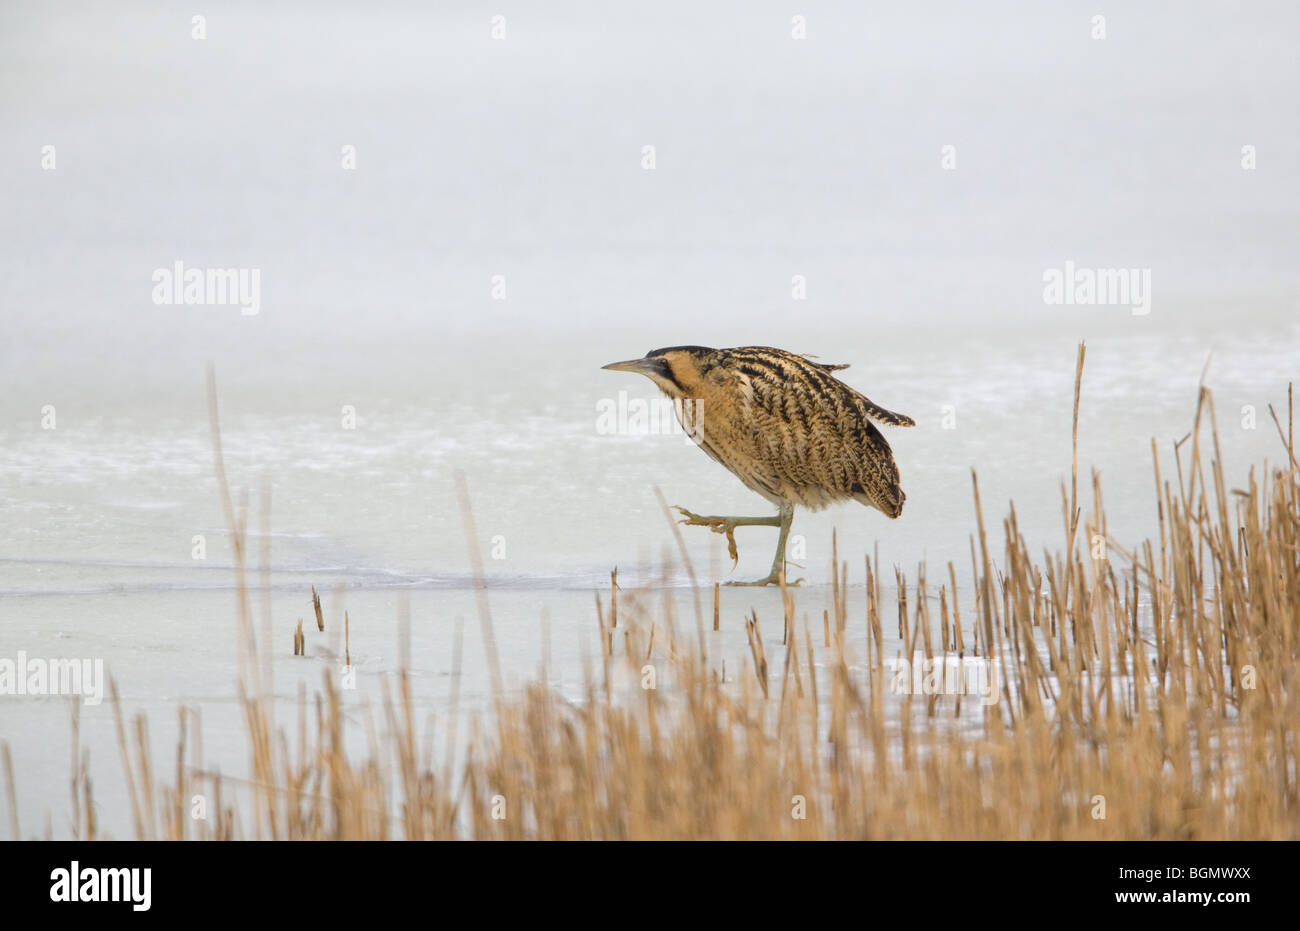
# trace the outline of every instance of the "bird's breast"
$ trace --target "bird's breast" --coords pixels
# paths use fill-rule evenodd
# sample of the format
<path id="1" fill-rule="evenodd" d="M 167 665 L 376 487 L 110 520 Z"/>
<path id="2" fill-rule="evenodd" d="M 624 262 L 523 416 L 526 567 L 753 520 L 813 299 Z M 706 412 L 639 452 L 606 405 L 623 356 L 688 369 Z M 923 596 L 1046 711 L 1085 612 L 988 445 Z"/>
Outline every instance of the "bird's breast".
<path id="1" fill-rule="evenodd" d="M 707 396 L 692 403 L 676 405 L 683 428 L 706 454 L 729 470 L 749 488 L 776 504 L 791 500 L 768 449 L 740 405 L 711 402 Z"/>

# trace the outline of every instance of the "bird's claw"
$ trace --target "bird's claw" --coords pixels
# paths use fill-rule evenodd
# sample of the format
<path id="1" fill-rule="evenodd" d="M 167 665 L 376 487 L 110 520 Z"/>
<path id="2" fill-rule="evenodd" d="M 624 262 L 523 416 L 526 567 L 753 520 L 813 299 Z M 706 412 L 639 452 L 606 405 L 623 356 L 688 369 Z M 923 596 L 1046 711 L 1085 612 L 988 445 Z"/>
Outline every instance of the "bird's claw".
<path id="1" fill-rule="evenodd" d="M 679 523 L 691 526 L 704 526 L 709 528 L 712 532 L 724 534 L 727 540 L 728 548 L 728 554 L 733 560 L 733 571 L 738 564 L 738 551 L 734 536 L 736 525 L 733 519 L 727 518 L 711 517 L 698 515 L 680 506 L 674 506 L 684 517 Z"/>
<path id="2" fill-rule="evenodd" d="M 677 521 L 682 524 L 698 526 L 707 526 L 711 527 L 720 526 L 727 521 L 723 518 L 705 516 L 696 514 L 680 506 L 672 506 L 683 515 L 683 519 Z"/>

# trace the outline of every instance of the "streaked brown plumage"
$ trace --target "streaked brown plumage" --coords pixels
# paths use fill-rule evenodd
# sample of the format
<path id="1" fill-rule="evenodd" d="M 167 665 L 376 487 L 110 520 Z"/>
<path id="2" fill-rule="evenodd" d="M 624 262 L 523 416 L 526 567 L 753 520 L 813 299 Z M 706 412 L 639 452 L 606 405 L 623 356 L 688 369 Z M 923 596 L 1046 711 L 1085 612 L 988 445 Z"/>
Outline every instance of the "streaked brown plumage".
<path id="1" fill-rule="evenodd" d="M 694 437 L 703 450 L 780 509 L 776 518 L 701 517 L 683 509 L 688 524 L 704 525 L 728 536 L 734 558 L 734 527 L 757 524 L 782 528 L 771 575 L 757 584 L 777 582 L 794 505 L 817 510 L 839 500 L 857 500 L 893 518 L 900 516 L 905 499 L 890 446 L 875 423 L 912 427 L 914 420 L 880 407 L 831 374 L 848 366 L 820 364 L 800 355 L 768 347 L 717 349 L 680 345 L 652 351 L 642 359 L 610 364 L 604 368 L 643 373 L 674 401 L 695 402 L 676 405 L 682 425 Z"/>

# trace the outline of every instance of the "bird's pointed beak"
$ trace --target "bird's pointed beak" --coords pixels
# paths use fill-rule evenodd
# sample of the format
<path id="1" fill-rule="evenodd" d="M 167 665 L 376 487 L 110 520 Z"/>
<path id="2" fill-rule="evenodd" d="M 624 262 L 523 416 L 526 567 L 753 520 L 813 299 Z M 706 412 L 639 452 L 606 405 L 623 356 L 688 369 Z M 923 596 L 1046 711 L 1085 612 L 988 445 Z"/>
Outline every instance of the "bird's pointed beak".
<path id="1" fill-rule="evenodd" d="M 601 367 L 605 370 L 622 371 L 645 374 L 647 370 L 647 360 L 643 359 L 635 359 L 633 360 L 609 363 Z"/>

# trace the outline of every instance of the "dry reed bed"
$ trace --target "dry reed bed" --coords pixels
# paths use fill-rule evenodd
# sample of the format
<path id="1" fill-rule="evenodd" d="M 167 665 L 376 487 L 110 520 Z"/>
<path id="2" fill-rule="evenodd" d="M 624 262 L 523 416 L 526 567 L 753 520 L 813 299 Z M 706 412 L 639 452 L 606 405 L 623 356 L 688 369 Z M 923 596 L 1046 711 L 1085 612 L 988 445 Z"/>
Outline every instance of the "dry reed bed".
<path id="1" fill-rule="evenodd" d="M 1300 682 L 1300 478 L 1291 430 L 1275 418 L 1287 463 L 1232 489 L 1225 482 L 1209 390 L 1202 388 L 1193 429 L 1165 463 L 1151 446 L 1161 535 L 1129 552 L 1107 536 L 1100 484 L 1094 472 L 1092 513 L 1077 507 L 1077 448 L 1070 490 L 1062 489 L 1065 547 L 1036 561 L 1018 530 L 1014 507 L 1003 520 L 1001 551 L 992 548 L 972 474 L 978 528 L 971 545 L 973 583 L 959 605 L 956 568 L 949 564 L 935 598 L 923 571 L 910 587 L 899 572 L 895 605 L 883 604 L 879 563 L 866 562 L 866 661 L 856 662 L 844 635 L 850 607 L 847 563 L 835 562 L 833 604 L 818 631 L 795 621 L 794 589 L 783 588 L 785 645 L 765 644 L 756 617 L 745 619 L 752 663 L 724 674 L 705 656 L 705 611 L 697 610 L 695 635 L 682 636 L 656 591 L 612 591 L 597 611 L 601 634 L 600 668 L 588 672 L 586 701 L 572 703 L 539 684 L 505 697 L 496 658 L 488 657 L 499 696 L 489 718 L 471 722 L 463 761 L 435 760 L 433 743 L 422 739 L 405 674 L 382 686 L 382 728 L 367 727 L 369 755 L 356 761 L 346 753 L 340 693 L 331 671 L 314 697 L 300 696 L 298 721 L 287 730 L 272 720 L 266 643 L 259 652 L 244 567 L 247 499 L 233 505 L 222 465 L 214 386 L 210 386 L 218 479 L 235 539 L 243 708 L 252 761 L 249 779 L 234 780 L 203 770 L 197 711 L 184 709 L 171 784 L 160 784 L 142 716 L 126 725 L 112 690 L 136 836 L 161 838 L 924 839 L 1300 839 Z M 896 623 L 904 654 L 983 656 L 998 667 L 999 702 L 958 707 L 958 697 L 892 695 L 883 631 Z M 88 773 L 74 758 L 73 819 L 79 837 L 98 837 Z M 618 687 L 649 667 L 657 672 L 655 689 Z M 209 818 L 193 820 L 189 800 L 200 792 L 210 800 Z M 443 746 L 457 746 L 455 695 L 445 725 Z M 492 643 L 490 608 L 478 566 L 485 642 Z M 467 534 L 477 550 L 467 493 L 461 494 Z M 1080 346 L 1075 395 L 1075 433 L 1084 352 Z M 951 726 L 964 714 L 975 726 Z"/>

